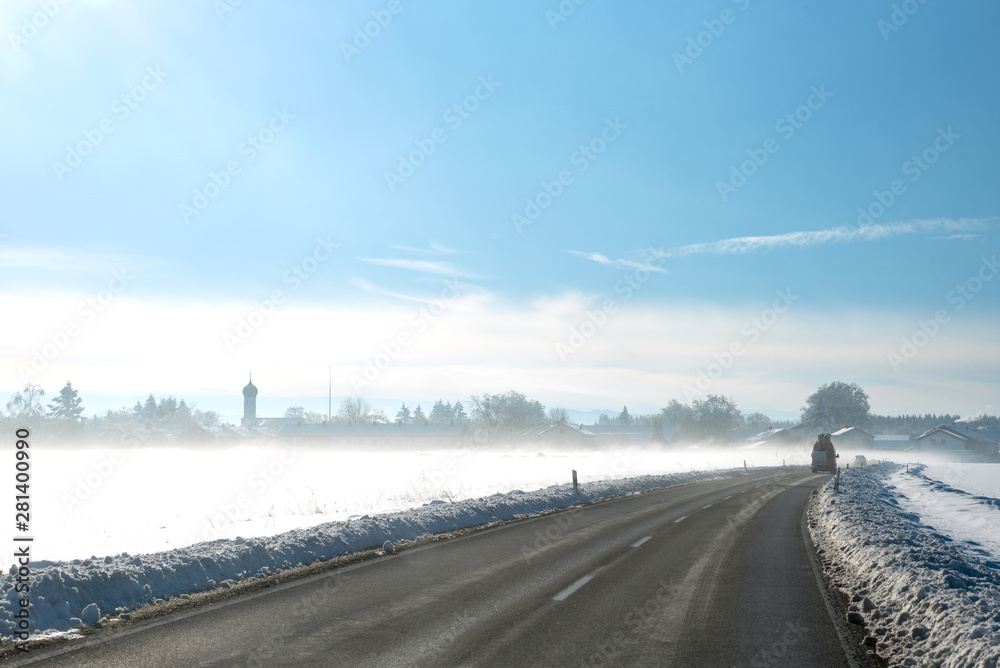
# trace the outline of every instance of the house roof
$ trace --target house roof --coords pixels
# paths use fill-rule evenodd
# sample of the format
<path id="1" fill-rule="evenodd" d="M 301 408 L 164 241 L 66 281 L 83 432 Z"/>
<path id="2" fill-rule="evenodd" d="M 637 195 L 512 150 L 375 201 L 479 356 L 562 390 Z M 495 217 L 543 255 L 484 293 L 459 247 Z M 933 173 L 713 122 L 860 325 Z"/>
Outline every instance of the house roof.
<path id="1" fill-rule="evenodd" d="M 537 438 L 557 427 L 566 427 L 583 436 L 595 436 L 595 433 L 585 428 L 564 422 L 553 424 L 538 424 L 523 430 L 515 434 L 515 438 L 527 438 L 532 437 Z"/>
<path id="2" fill-rule="evenodd" d="M 1000 440 L 1000 432 L 990 431 L 979 431 L 970 429 L 966 426 L 957 424 L 947 425 L 941 424 L 919 435 L 914 436 L 914 440 L 919 440 L 939 432 L 944 432 L 966 441 L 993 442 Z"/>
<path id="3" fill-rule="evenodd" d="M 857 427 L 846 427 L 832 433 L 831 436 L 840 436 L 854 432 L 866 435 L 874 439 L 875 435 Z"/>

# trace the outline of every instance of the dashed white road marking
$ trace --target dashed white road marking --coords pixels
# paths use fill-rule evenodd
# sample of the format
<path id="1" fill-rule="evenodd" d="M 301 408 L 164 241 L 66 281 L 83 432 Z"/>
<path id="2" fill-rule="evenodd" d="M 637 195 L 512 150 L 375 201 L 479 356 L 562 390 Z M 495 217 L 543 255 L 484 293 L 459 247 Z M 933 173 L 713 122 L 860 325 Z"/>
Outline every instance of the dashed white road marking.
<path id="1" fill-rule="evenodd" d="M 709 504 L 702 506 L 702 509 L 706 509 L 712 506 L 713 504 L 709 503 L 711 504 Z"/>
<path id="2" fill-rule="evenodd" d="M 732 496 L 732 495 L 728 496 L 727 496 L 722 500 L 727 500 L 733 497 Z"/>
<path id="3" fill-rule="evenodd" d="M 555 601 L 561 601 L 566 599 L 594 578 L 589 574 L 584 576 L 563 590 L 553 597 Z"/>
<path id="4" fill-rule="evenodd" d="M 675 520 L 674 519 L 674 523 L 678 523 L 686 519 L 687 516 L 681 516 L 681 517 Z"/>
<path id="5" fill-rule="evenodd" d="M 653 536 L 647 536 L 630 545 L 632 548 L 636 548 L 642 545 L 646 542 L 650 540 Z"/>

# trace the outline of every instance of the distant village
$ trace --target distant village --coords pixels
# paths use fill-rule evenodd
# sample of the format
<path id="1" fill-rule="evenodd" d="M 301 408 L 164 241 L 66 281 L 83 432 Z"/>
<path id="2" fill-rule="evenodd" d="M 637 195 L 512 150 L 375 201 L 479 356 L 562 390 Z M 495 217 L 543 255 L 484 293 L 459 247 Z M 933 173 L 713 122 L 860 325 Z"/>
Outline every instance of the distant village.
<path id="1" fill-rule="evenodd" d="M 240 425 L 224 424 L 215 412 L 199 410 L 171 397 L 158 401 L 151 395 L 133 408 L 107 412 L 103 417 L 84 418 L 81 398 L 69 382 L 45 410 L 40 387 L 30 385 L 12 398 L 0 416 L 2 431 L 11 431 L 19 425 L 44 422 L 50 432 L 71 441 L 99 445 L 119 444 L 208 443 L 217 445 L 281 441 L 297 446 L 355 449 L 440 449 L 490 443 L 527 448 L 594 448 L 655 445 L 668 448 L 727 447 L 755 450 L 791 450 L 810 447 L 820 433 L 830 433 L 835 447 L 852 452 L 885 451 L 946 454 L 955 461 L 992 462 L 1000 460 L 1000 419 L 988 415 L 969 420 L 956 416 L 878 416 L 869 414 L 867 395 L 856 384 L 828 383 L 808 398 L 800 422 L 777 422 L 758 412 L 743 416 L 732 399 L 714 394 L 688 405 L 673 400 L 657 414 L 632 416 L 626 406 L 617 416 L 602 415 L 595 424 L 572 423 L 565 408 L 549 409 L 517 392 L 470 397 L 468 413 L 463 403 L 437 401 L 426 416 L 420 406 L 412 410 L 403 404 L 393 420 L 358 396 L 345 399 L 336 414 L 319 415 L 291 406 L 282 417 L 257 416 L 258 389 L 251 378 L 242 391 L 243 415 Z"/>

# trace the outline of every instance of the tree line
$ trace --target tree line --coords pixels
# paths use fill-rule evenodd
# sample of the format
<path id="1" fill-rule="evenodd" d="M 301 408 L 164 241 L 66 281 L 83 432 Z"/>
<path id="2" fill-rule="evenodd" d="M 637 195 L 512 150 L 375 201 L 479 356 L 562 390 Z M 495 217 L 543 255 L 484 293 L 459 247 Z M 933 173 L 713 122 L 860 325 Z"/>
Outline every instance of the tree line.
<path id="1" fill-rule="evenodd" d="M 749 432 L 796 427 L 808 435 L 832 432 L 843 427 L 858 427 L 874 433 L 920 433 L 941 424 L 957 422 L 961 416 L 946 414 L 886 416 L 871 414 L 868 395 L 858 384 L 836 381 L 823 385 L 806 399 L 798 422 L 773 420 L 759 411 L 744 416 L 732 397 L 712 394 L 687 404 L 672 399 L 658 413 L 633 415 L 626 406 L 615 416 L 601 414 L 597 425 L 651 426 L 654 440 L 664 440 L 663 426 L 676 427 L 671 440 L 682 442 L 722 442 L 729 439 L 734 430 L 744 429 Z M 102 416 L 84 417 L 84 406 L 78 391 L 68 381 L 46 406 L 44 389 L 32 383 L 13 395 L 0 413 L 0 426 L 6 434 L 21 426 L 36 427 L 44 426 L 53 433 L 71 435 L 85 426 L 119 428 L 125 432 L 156 429 L 177 433 L 195 425 L 213 427 L 222 424 L 218 412 L 200 410 L 185 400 L 170 396 L 158 399 L 152 394 L 132 407 L 108 411 Z M 346 422 L 471 425 L 492 440 L 506 440 L 523 430 L 542 423 L 569 422 L 569 411 L 561 407 L 549 407 L 512 389 L 505 393 L 473 395 L 467 402 L 438 399 L 426 413 L 419 403 L 412 409 L 404 402 L 392 420 L 363 397 L 345 397 L 332 420 Z M 297 406 L 285 410 L 285 417 L 312 423 L 324 422 L 328 417 Z M 1000 417 L 983 415 L 963 423 L 971 429 L 1000 430 Z"/>
<path id="2" fill-rule="evenodd" d="M 158 400 L 150 393 L 144 402 L 137 401 L 132 409 L 124 407 L 119 410 L 109 410 L 102 416 L 85 417 L 83 402 L 78 390 L 68 380 L 64 387 L 45 405 L 45 391 L 41 386 L 29 383 L 24 389 L 12 395 L 6 406 L 6 410 L 0 411 L 0 425 L 5 433 L 21 427 L 44 428 L 52 434 L 71 436 L 80 432 L 85 426 L 99 428 L 118 428 L 129 434 L 137 430 L 161 429 L 175 433 L 195 425 L 218 426 L 221 420 L 219 414 L 214 411 L 203 411 L 182 399 L 178 400 L 171 396 Z"/>

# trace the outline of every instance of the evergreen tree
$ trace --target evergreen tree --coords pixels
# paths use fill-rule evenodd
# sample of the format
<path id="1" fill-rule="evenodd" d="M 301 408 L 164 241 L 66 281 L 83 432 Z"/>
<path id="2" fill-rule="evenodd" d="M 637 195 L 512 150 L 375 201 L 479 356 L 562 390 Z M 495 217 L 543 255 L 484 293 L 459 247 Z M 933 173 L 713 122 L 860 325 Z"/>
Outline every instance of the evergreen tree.
<path id="1" fill-rule="evenodd" d="M 413 416 L 412 421 L 415 423 L 426 423 L 427 419 L 420 405 L 418 405 L 413 412 Z"/>
<path id="2" fill-rule="evenodd" d="M 154 395 L 150 393 L 141 409 L 141 413 L 140 413 L 143 423 L 150 424 L 156 419 L 157 403 Z"/>
<path id="3" fill-rule="evenodd" d="M 452 419 L 456 422 L 464 422 L 469 418 L 465 411 L 462 402 L 459 400 L 455 402 L 452 408 Z"/>
<path id="4" fill-rule="evenodd" d="M 618 423 L 624 425 L 631 425 L 633 420 L 631 415 L 627 412 L 627 406 L 624 406 L 622 411 L 618 417 L 617 420 Z"/>
<path id="5" fill-rule="evenodd" d="M 49 410 L 49 414 L 52 418 L 68 420 L 77 423 L 80 419 L 84 409 L 77 390 L 73 389 L 71 383 L 68 381 L 57 396 L 53 398 Z"/>
<path id="6" fill-rule="evenodd" d="M 396 423 L 409 423 L 412 418 L 410 409 L 403 402 L 401 409 L 397 412 L 396 419 Z"/>
<path id="7" fill-rule="evenodd" d="M 439 423 L 448 423 L 451 419 L 451 412 L 445 405 L 443 401 L 439 398 L 433 405 L 429 418 L 430 422 Z"/>

